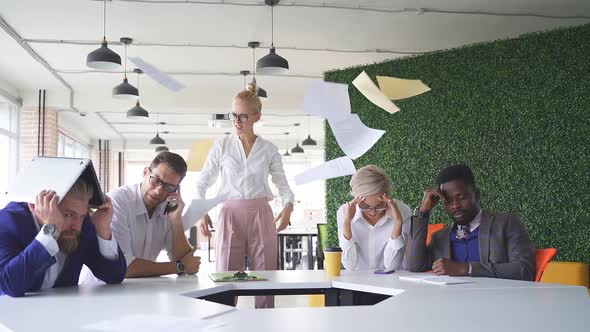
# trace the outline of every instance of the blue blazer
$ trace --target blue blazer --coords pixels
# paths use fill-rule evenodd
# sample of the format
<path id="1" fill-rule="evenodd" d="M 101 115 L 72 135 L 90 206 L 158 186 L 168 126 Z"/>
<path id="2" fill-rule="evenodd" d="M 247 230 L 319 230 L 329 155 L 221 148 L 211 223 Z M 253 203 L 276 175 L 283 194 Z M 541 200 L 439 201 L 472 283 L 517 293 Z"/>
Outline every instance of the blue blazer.
<path id="1" fill-rule="evenodd" d="M 37 291 L 41 288 L 46 272 L 56 261 L 35 238 L 38 232 L 35 226 L 33 217 L 26 203 L 11 202 L 4 209 L 0 210 L 0 295 L 6 294 L 15 297 L 23 296 L 27 292 Z M 96 277 L 109 284 L 121 283 L 125 276 L 127 267 L 123 252 L 118 246 L 118 260 L 109 260 L 100 253 L 96 231 L 88 215 L 83 222 L 79 247 L 75 252 L 68 256 L 65 263 L 53 287 L 60 287 L 77 285 L 81 269 L 83 264 L 87 265 Z"/>

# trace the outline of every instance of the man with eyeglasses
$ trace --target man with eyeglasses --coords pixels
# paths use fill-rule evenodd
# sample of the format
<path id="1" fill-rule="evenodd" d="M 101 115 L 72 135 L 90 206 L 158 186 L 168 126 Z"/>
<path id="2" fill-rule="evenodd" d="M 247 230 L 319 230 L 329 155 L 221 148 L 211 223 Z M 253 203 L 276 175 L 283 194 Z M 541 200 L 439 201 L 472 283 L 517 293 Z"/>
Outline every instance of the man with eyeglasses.
<path id="1" fill-rule="evenodd" d="M 184 233 L 182 218 L 182 212 L 185 204 L 180 195 L 180 183 L 187 173 L 187 165 L 183 158 L 177 154 L 169 152 L 160 152 L 145 170 L 142 182 L 138 184 L 121 186 L 108 194 L 112 200 L 114 213 L 111 227 L 127 260 L 127 278 L 157 276 L 176 273 L 180 275 L 197 273 L 200 265 L 200 257 L 193 257 L 194 250 L 189 244 Z M 164 248 L 167 252 L 170 262 L 156 262 L 156 258 Z"/>
<path id="2" fill-rule="evenodd" d="M 374 165 L 368 165 L 358 170 L 350 179 L 351 193 L 355 198 L 340 207 L 337 213 L 337 217 L 340 245 L 342 249 L 342 265 L 349 270 L 379 270 L 382 274 L 397 269 L 403 268 L 405 240 L 408 236 L 411 213 L 410 208 L 401 201 L 390 198 L 391 187 L 390 180 L 384 170 Z"/>

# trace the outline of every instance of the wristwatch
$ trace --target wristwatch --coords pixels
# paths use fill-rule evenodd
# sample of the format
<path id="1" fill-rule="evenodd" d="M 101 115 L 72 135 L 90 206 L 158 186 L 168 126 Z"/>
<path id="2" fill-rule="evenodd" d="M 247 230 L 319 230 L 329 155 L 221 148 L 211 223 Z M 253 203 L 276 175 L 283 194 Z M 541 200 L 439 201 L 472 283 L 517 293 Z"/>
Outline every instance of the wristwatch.
<path id="1" fill-rule="evenodd" d="M 420 207 L 417 207 L 414 209 L 413 216 L 420 218 L 429 218 L 430 214 L 430 211 L 426 212 L 422 212 L 419 208 Z"/>
<path id="2" fill-rule="evenodd" d="M 179 276 L 185 274 L 185 267 L 181 260 L 177 260 L 176 263 L 176 272 Z"/>
<path id="3" fill-rule="evenodd" d="M 59 232 L 55 225 L 51 224 L 45 224 L 42 228 L 43 234 L 50 236 L 57 240 L 59 236 Z"/>

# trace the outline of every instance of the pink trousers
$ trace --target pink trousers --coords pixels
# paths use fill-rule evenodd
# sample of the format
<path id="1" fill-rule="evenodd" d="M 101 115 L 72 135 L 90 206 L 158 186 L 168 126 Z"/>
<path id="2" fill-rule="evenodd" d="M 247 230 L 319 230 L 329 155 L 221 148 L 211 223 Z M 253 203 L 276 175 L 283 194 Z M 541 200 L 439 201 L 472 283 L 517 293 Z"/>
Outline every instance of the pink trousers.
<path id="1" fill-rule="evenodd" d="M 244 270 L 245 257 L 248 257 L 248 264 L 249 270 L 277 270 L 277 240 L 276 227 L 273 222 L 274 216 L 266 198 L 247 200 L 229 200 L 224 203 L 221 211 L 216 230 L 216 268 L 217 272 Z M 274 308 L 274 296 L 256 296 L 256 308 Z"/>

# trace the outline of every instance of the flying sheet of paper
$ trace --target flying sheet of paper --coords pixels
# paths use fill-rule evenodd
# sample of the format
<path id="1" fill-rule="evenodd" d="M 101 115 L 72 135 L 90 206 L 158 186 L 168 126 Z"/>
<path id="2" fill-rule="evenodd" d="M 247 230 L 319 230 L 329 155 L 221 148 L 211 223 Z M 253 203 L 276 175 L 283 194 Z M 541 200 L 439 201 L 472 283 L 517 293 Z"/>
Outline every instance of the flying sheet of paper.
<path id="1" fill-rule="evenodd" d="M 338 121 L 329 120 L 329 124 L 339 146 L 346 155 L 354 160 L 358 158 L 368 151 L 381 137 L 386 131 L 370 128 L 364 125 L 357 114 L 351 114 L 348 118 Z"/>
<path id="2" fill-rule="evenodd" d="M 214 207 L 219 204 L 226 200 L 227 196 L 228 195 L 224 194 L 211 199 L 193 199 L 185 210 L 182 217 L 183 227 L 185 231 L 189 229 L 196 224 L 198 220 Z"/>
<path id="3" fill-rule="evenodd" d="M 177 80 L 166 74 L 162 72 L 154 66 L 148 63 L 139 57 L 127 57 L 130 61 L 143 71 L 148 76 L 163 86 L 172 91 L 178 92 L 186 87 L 181 83 L 177 81 Z"/>
<path id="4" fill-rule="evenodd" d="M 166 315 L 148 314 L 137 314 L 124 316 L 116 319 L 100 321 L 83 326 L 84 329 L 106 331 L 119 331 L 123 332 L 134 331 L 140 331 L 144 332 L 151 331 L 209 331 L 210 328 L 215 327 L 222 326 L 222 324 L 212 322 L 207 320 L 192 318 L 185 318 Z"/>
<path id="5" fill-rule="evenodd" d="M 386 96 L 379 89 L 373 82 L 367 74 L 364 71 L 356 77 L 352 82 L 355 87 L 370 101 L 377 106 L 390 113 L 394 113 L 399 111 L 400 109 Z"/>
<path id="6" fill-rule="evenodd" d="M 388 98 L 392 100 L 398 100 L 408 98 L 419 95 L 426 92 L 432 90 L 420 80 L 402 79 L 393 77 L 383 76 L 376 76 L 379 88 L 384 95 Z"/>
<path id="7" fill-rule="evenodd" d="M 304 94 L 304 113 L 332 120 L 339 120 L 347 117 L 351 112 L 350 100 L 348 93 L 348 85 L 339 83 L 326 82 L 319 80 L 311 80 L 306 83 Z"/>
<path id="8" fill-rule="evenodd" d="M 329 161 L 319 166 L 307 170 L 295 176 L 295 184 L 300 185 L 316 181 L 339 177 L 354 174 L 356 170 L 352 160 L 348 157 L 341 157 Z"/>
<path id="9" fill-rule="evenodd" d="M 192 171 L 196 172 L 201 171 L 208 156 L 210 150 L 214 143 L 214 140 L 203 140 L 192 143 L 187 159 L 188 171 Z"/>

